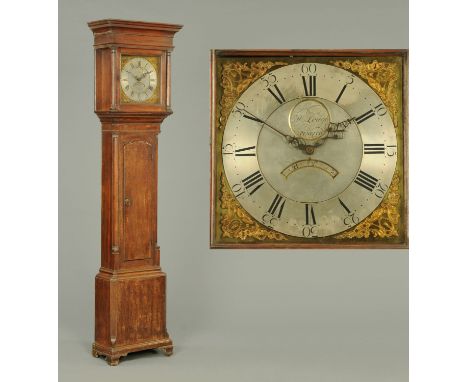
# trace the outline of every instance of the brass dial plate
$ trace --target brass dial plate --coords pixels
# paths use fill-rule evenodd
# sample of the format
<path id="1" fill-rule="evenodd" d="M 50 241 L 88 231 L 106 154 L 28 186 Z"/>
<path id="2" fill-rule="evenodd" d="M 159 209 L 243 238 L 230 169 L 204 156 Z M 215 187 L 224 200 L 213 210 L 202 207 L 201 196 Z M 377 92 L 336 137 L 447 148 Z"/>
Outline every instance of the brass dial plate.
<path id="1" fill-rule="evenodd" d="M 160 103 L 160 56 L 144 56 L 122 55 L 120 63 L 120 99 L 122 104 L 156 104 Z"/>
<path id="2" fill-rule="evenodd" d="M 333 56 L 271 57 L 218 57 L 213 67 L 215 88 L 213 103 L 212 154 L 212 246 L 313 246 L 341 245 L 406 246 L 406 211 L 404 159 L 403 100 L 404 95 L 403 82 L 404 61 L 401 55 L 390 56 L 360 57 Z M 327 131 L 326 126 L 343 120 L 352 121 L 341 131 Z M 300 138 L 307 150 L 299 150 L 289 143 L 286 137 Z M 341 134 L 341 138 L 323 135 Z"/>

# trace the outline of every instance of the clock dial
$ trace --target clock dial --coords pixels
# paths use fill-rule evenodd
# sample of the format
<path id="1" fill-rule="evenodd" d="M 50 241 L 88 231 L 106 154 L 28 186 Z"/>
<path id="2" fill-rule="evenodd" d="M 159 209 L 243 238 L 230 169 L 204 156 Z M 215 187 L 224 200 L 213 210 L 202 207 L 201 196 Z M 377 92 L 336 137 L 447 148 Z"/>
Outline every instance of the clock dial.
<path id="1" fill-rule="evenodd" d="M 222 142 L 223 169 L 230 187 L 234 195 L 245 210 L 260 223 L 282 233 L 293 236 L 309 238 L 330 236 L 346 230 L 359 223 L 377 208 L 388 190 L 395 170 L 397 158 L 397 139 L 393 123 L 382 100 L 363 80 L 347 71 L 327 64 L 301 63 L 282 67 L 268 73 L 256 81 L 242 93 L 227 119 Z"/>
<path id="2" fill-rule="evenodd" d="M 129 57 L 121 69 L 120 80 L 121 90 L 130 101 L 137 102 L 147 102 L 155 98 L 156 93 L 158 86 L 158 78 L 156 66 L 146 58 L 142 57 Z"/>

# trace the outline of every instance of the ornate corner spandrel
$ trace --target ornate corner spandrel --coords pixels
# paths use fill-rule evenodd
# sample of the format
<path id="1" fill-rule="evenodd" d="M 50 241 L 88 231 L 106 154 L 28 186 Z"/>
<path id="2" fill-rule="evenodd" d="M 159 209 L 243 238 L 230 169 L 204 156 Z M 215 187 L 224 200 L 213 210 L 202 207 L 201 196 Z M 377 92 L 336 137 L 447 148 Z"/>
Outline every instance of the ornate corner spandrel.
<path id="1" fill-rule="evenodd" d="M 400 65 L 395 62 L 387 62 L 374 60 L 370 62 L 366 62 L 361 60 L 355 60 L 351 61 L 343 60 L 339 60 L 335 61 L 331 61 L 331 64 L 343 69 L 354 72 L 367 82 L 371 88 L 375 91 L 384 102 L 391 115 L 395 128 L 398 130 L 399 123 L 398 114 L 401 110 L 399 103 L 398 85 L 400 78 Z"/>

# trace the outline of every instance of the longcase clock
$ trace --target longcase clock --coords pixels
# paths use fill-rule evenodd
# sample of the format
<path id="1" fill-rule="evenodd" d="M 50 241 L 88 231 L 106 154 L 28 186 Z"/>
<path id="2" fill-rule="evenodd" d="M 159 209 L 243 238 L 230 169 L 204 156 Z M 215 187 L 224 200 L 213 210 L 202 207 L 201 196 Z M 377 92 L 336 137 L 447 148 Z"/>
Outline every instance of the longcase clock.
<path id="1" fill-rule="evenodd" d="M 120 357 L 132 352 L 148 349 L 160 349 L 167 355 L 172 354 L 173 345 L 166 329 L 166 276 L 160 268 L 160 251 L 157 239 L 157 172 L 158 136 L 162 121 L 172 113 L 170 101 L 170 62 L 174 34 L 183 26 L 177 25 L 108 19 L 88 23 L 94 34 L 95 66 L 95 111 L 101 122 L 102 132 L 101 266 L 95 281 L 95 340 L 92 351 L 94 356 L 105 355 L 110 365 L 118 365 Z"/>

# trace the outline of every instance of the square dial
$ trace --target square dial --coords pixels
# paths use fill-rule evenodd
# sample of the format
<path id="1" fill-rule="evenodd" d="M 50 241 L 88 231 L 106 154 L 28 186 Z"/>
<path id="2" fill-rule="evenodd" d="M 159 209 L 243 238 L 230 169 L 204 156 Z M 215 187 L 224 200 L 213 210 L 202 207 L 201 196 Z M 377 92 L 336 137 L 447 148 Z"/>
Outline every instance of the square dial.
<path id="1" fill-rule="evenodd" d="M 140 104 L 156 104 L 160 103 L 160 56 L 144 56 L 122 55 L 120 63 L 120 99 L 123 104 L 135 103 Z"/>
<path id="2" fill-rule="evenodd" d="M 299 53 L 283 51 L 216 51 L 212 72 L 214 87 L 212 95 L 212 230 L 211 247 L 319 247 L 336 246 L 403 247 L 407 245 L 406 212 L 404 122 L 406 53 L 402 51 L 344 52 L 303 51 Z"/>

